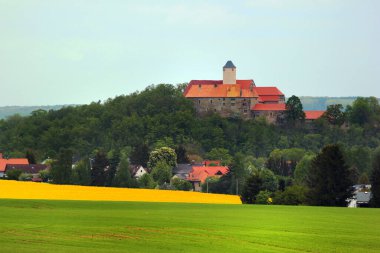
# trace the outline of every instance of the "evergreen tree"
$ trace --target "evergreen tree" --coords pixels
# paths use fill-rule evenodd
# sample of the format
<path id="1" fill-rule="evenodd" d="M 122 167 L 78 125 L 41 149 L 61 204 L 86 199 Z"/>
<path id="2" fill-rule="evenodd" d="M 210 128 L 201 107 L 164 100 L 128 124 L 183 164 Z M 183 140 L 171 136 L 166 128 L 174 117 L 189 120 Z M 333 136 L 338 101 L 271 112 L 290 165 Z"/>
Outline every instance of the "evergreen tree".
<path id="1" fill-rule="evenodd" d="M 305 119 L 305 113 L 304 113 L 302 104 L 300 100 L 297 96 L 293 95 L 287 100 L 286 105 L 285 117 L 288 124 L 293 125 L 298 122 L 303 122 Z"/>
<path id="2" fill-rule="evenodd" d="M 95 156 L 96 157 L 92 160 L 91 177 L 91 185 L 98 186 L 105 186 L 106 178 L 106 172 L 109 167 L 109 162 L 106 155 L 104 151 L 98 151 Z"/>
<path id="3" fill-rule="evenodd" d="M 333 206 L 347 206 L 346 199 L 352 196 L 352 183 L 349 169 L 346 164 L 340 148 L 338 145 L 327 145 L 322 149 L 321 153 L 314 158 L 310 169 L 308 185 L 310 190 L 308 195 L 310 204 L 314 205 Z"/>
<path id="4" fill-rule="evenodd" d="M 177 157 L 177 163 L 184 164 L 185 164 L 190 162 L 188 157 L 187 156 L 187 152 L 185 148 L 181 145 L 179 145 L 175 150 Z"/>
<path id="5" fill-rule="evenodd" d="M 143 143 L 144 144 L 138 144 L 132 151 L 130 155 L 130 160 L 132 164 L 136 165 L 140 165 L 144 167 L 145 169 L 147 166 L 147 164 L 149 160 L 149 148 L 147 144 Z"/>
<path id="6" fill-rule="evenodd" d="M 131 175 L 129 168 L 129 164 L 128 157 L 124 154 L 122 154 L 119 165 L 118 164 L 117 171 L 115 177 L 115 183 L 114 185 L 118 187 L 132 187 L 133 185 Z"/>
<path id="7" fill-rule="evenodd" d="M 35 155 L 33 151 L 34 150 L 28 149 L 26 152 L 26 157 L 28 160 L 29 164 L 36 164 L 36 160 Z"/>
<path id="8" fill-rule="evenodd" d="M 70 182 L 71 177 L 72 159 L 73 154 L 71 150 L 69 149 L 61 149 L 58 155 L 58 159 L 57 160 L 53 162 L 51 169 L 51 174 L 53 183 L 58 184 L 69 184 Z"/>
<path id="9" fill-rule="evenodd" d="M 372 196 L 371 200 L 370 205 L 374 207 L 380 207 L 380 147 L 375 150 L 374 156 L 372 172 L 371 177 L 371 192 Z"/>
<path id="10" fill-rule="evenodd" d="M 257 194 L 260 192 L 262 184 L 262 179 L 261 179 L 259 174 L 258 171 L 254 171 L 247 179 L 245 185 L 245 186 L 242 192 L 242 196 L 241 196 L 244 203 L 251 204 L 255 203 Z"/>
<path id="11" fill-rule="evenodd" d="M 107 158 L 109 162 L 109 168 L 107 169 L 106 176 L 106 180 L 105 184 L 106 186 L 110 186 L 114 185 L 114 182 L 115 176 L 117 172 L 117 168 L 120 162 L 120 157 L 119 153 L 121 153 L 117 150 L 112 150 L 108 153 Z"/>

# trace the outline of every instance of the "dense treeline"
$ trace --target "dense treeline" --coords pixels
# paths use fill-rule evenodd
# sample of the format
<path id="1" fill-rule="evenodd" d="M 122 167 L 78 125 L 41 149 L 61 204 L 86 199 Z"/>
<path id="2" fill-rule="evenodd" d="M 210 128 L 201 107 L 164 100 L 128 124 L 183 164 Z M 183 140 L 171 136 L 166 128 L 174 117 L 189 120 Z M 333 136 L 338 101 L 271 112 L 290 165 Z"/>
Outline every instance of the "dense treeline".
<path id="1" fill-rule="evenodd" d="M 108 160 L 115 176 L 118 164 L 112 164 L 112 158 L 119 163 L 122 157 L 134 164 L 138 163 L 146 166 L 150 152 L 157 148 L 168 147 L 175 149 L 178 163 L 186 162 L 190 160 L 215 159 L 225 158 L 224 163 L 230 165 L 232 171 L 218 182 L 210 182 L 209 191 L 241 194 L 247 182 L 263 181 L 260 174 L 272 179 L 271 172 L 276 177 L 271 187 L 256 188 L 257 193 L 262 192 L 259 199 L 263 199 L 272 192 L 289 190 L 299 192 L 308 175 L 311 162 L 321 149 L 329 144 L 336 143 L 342 150 L 345 164 L 349 167 L 352 183 L 369 182 L 372 171 L 372 161 L 375 148 L 380 147 L 380 107 L 377 98 L 359 98 L 350 106 L 330 105 L 323 118 L 308 124 L 304 123 L 302 115 L 298 116 L 291 112 L 287 113 L 289 119 L 277 126 L 269 124 L 263 118 L 244 121 L 238 118 L 222 118 L 217 115 L 211 115 L 200 118 L 196 116 L 191 102 L 182 96 L 183 85 L 174 86 L 166 84 L 151 86 L 142 91 L 108 100 L 103 103 L 98 102 L 86 105 L 47 111 L 41 110 L 34 111 L 31 116 L 23 117 L 16 115 L 0 121 L 0 151 L 9 157 L 20 157 L 32 149 L 38 162 L 47 158 L 58 159 L 65 150 L 69 150 L 75 158 L 88 160 L 94 159 L 102 153 Z M 107 177 L 101 182 L 91 182 L 87 175 L 85 179 L 86 184 L 106 185 Z M 292 97 L 293 104 L 299 101 L 296 97 Z M 290 106 L 299 110 L 299 105 Z M 253 201 L 257 198 L 250 196 Z"/>

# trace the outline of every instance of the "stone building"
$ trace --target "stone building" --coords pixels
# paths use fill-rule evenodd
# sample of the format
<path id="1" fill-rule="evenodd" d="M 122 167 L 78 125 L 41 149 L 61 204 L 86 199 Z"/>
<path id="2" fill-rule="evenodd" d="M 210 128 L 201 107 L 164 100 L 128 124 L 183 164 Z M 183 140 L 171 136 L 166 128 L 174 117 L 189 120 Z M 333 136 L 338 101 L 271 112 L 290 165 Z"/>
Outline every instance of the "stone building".
<path id="1" fill-rule="evenodd" d="M 257 87 L 253 79 L 245 80 L 236 80 L 236 67 L 231 61 L 227 61 L 223 68 L 223 80 L 191 80 L 184 92 L 185 97 L 192 100 L 196 110 L 199 115 L 203 115 L 213 113 L 217 113 L 224 117 L 240 117 L 246 119 L 257 117 L 266 117 L 268 121 L 274 123 L 282 116 L 285 109 L 285 95 L 276 87 Z"/>

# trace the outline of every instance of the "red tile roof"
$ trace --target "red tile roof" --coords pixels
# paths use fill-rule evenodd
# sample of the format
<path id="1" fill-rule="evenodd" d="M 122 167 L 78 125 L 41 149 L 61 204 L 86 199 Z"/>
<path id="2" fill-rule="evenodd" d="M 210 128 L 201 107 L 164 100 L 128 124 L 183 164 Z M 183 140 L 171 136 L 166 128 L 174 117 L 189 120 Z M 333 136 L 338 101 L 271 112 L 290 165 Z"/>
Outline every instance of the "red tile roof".
<path id="1" fill-rule="evenodd" d="M 0 172 L 5 172 L 6 167 L 8 164 L 17 165 L 25 165 L 29 164 L 28 159 L 24 158 L 14 158 L 12 159 L 0 159 Z"/>
<path id="2" fill-rule="evenodd" d="M 202 183 L 204 183 L 208 177 L 225 175 L 229 171 L 228 167 L 224 166 L 193 166 L 193 167 L 187 179 L 190 181 L 199 181 Z"/>
<path id="3" fill-rule="evenodd" d="M 252 85 L 254 80 L 236 80 L 237 84 L 223 84 L 223 80 L 192 80 L 186 88 L 184 92 L 184 96 L 188 98 L 198 98 L 221 97 L 247 97 L 245 98 L 254 97 L 258 97 L 254 90 L 250 90 L 251 83 Z"/>
<path id="4" fill-rule="evenodd" d="M 254 87 L 254 89 L 259 96 L 266 96 L 264 95 L 271 96 L 283 96 L 284 94 L 276 87 Z"/>
<path id="5" fill-rule="evenodd" d="M 286 104 L 284 103 L 280 103 L 282 104 L 257 104 L 252 107 L 251 110 L 256 111 L 285 111 L 286 109 Z"/>
<path id="6" fill-rule="evenodd" d="M 280 98 L 277 94 L 276 96 L 267 95 L 261 95 L 258 100 L 260 102 L 277 102 L 281 99 Z"/>
<path id="7" fill-rule="evenodd" d="M 308 120 L 314 120 L 319 118 L 323 115 L 325 111 L 304 111 L 305 113 L 305 119 Z"/>

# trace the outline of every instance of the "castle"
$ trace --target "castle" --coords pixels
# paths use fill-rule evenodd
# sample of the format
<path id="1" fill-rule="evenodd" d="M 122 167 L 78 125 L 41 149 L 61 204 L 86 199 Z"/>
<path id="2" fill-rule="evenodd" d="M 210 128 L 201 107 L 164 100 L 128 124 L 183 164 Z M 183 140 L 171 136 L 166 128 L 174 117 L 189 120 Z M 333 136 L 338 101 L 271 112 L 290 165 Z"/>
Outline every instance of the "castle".
<path id="1" fill-rule="evenodd" d="M 223 68 L 223 80 L 191 80 L 184 92 L 185 97 L 192 100 L 198 115 L 203 115 L 211 113 L 217 113 L 224 117 L 240 117 L 244 119 L 249 119 L 259 117 L 265 117 L 268 122 L 275 123 L 283 117 L 285 109 L 285 95 L 276 87 L 257 87 L 253 79 L 247 80 L 236 80 L 236 67 L 231 61 L 227 61 Z"/>

